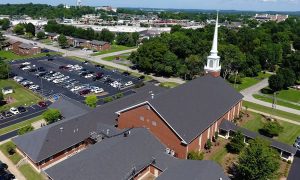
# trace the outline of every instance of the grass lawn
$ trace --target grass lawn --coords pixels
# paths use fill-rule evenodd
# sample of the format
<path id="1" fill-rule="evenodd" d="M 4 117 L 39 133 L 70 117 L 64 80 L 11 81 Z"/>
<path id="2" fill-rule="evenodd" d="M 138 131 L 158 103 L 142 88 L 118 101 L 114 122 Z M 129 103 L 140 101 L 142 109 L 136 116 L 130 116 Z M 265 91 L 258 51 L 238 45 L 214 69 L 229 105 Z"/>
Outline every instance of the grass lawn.
<path id="1" fill-rule="evenodd" d="M 283 127 L 284 128 L 282 133 L 280 133 L 278 137 L 277 137 L 273 139 L 277 139 L 279 141 L 292 145 L 294 142 L 296 138 L 296 137 L 300 135 L 300 126 L 296 125 L 286 122 L 282 121 L 278 121 Z M 252 119 L 248 121 L 242 125 L 243 127 L 253 131 L 258 132 L 263 126 L 267 121 L 260 115 L 256 113 L 251 112 L 252 116 L 253 114 L 253 119 Z"/>
<path id="2" fill-rule="evenodd" d="M 1 145 L 0 144 L 0 149 L 4 155 L 8 157 L 14 164 L 17 164 L 22 158 L 22 156 L 18 153 L 17 152 L 12 155 L 9 155 L 7 151 L 6 150 L 7 145 L 9 145 L 9 144 L 13 146 L 15 146 L 15 144 L 11 141 L 9 141 L 5 143 Z"/>
<path id="3" fill-rule="evenodd" d="M 19 106 L 23 105 L 26 106 L 30 105 L 35 104 L 40 100 L 42 100 L 38 96 L 29 90 L 25 89 L 25 88 L 14 81 L 12 80 L 0 80 L 0 89 L 1 89 L 8 86 L 12 87 L 15 93 L 6 95 L 5 96 L 6 99 L 8 96 L 14 99 L 16 101 L 11 103 L 0 107 L 0 111 L 6 110 L 14 106 Z"/>
<path id="4" fill-rule="evenodd" d="M 9 61 L 16 60 L 20 60 L 24 59 L 33 58 L 43 57 L 47 55 L 48 54 L 53 55 L 62 54 L 57 52 L 56 52 L 40 53 L 35 55 L 29 56 L 22 56 L 12 53 L 14 52 L 8 51 L 0 51 L 0 57 L 4 57 L 5 59 Z"/>
<path id="5" fill-rule="evenodd" d="M 246 101 L 243 101 L 243 106 L 252 109 L 266 113 L 273 113 L 273 115 L 288 119 L 300 122 L 300 115 L 298 115 L 294 114 L 279 110 L 275 110 L 269 107 L 266 107 L 261 105 Z"/>
<path id="6" fill-rule="evenodd" d="M 127 60 L 130 54 L 126 53 L 124 54 L 123 54 L 116 56 L 111 56 L 103 58 L 101 59 L 108 61 L 112 61 L 116 59 L 116 57 L 118 57 L 123 60 Z"/>
<path id="7" fill-rule="evenodd" d="M 0 129 L 0 135 L 2 135 L 12 131 L 16 130 L 20 128 L 31 124 L 38 121 L 43 119 L 42 115 L 35 117 L 31 119 L 18 123 L 12 125 L 4 128 Z"/>
<path id="8" fill-rule="evenodd" d="M 236 84 L 235 87 L 236 90 L 240 91 L 254 85 L 255 84 L 256 84 L 264 79 L 270 77 L 268 76 L 272 76 L 270 74 L 266 73 L 260 72 L 257 77 L 246 77 L 242 78 L 242 83 L 240 84 Z M 233 83 L 232 85 L 234 85 Z"/>
<path id="9" fill-rule="evenodd" d="M 135 47 L 130 47 L 118 45 L 112 45 L 110 50 L 106 50 L 102 51 L 92 54 L 92 56 L 96 56 L 104 54 L 112 53 L 115 52 L 127 50 L 137 48 Z"/>
<path id="10" fill-rule="evenodd" d="M 160 83 L 161 88 L 162 87 L 169 88 L 173 88 L 179 85 L 178 83 L 172 82 L 162 82 L 164 83 Z"/>
<path id="11" fill-rule="evenodd" d="M 300 103 L 300 91 L 298 90 L 293 89 L 289 88 L 291 89 L 279 91 L 277 95 L 277 98 L 283 99 L 289 101 L 297 103 Z"/>
<path id="12" fill-rule="evenodd" d="M 221 165 L 223 160 L 225 156 L 228 152 L 226 148 L 224 146 L 223 148 L 219 150 L 219 151 L 214 154 L 214 156 L 209 160 L 212 160 L 216 162 Z"/>
<path id="13" fill-rule="evenodd" d="M 277 100 L 277 104 L 281 106 L 283 106 L 295 109 L 300 110 L 300 106 L 294 104 L 279 100 Z M 252 96 L 255 98 L 266 102 L 272 103 L 273 101 L 273 99 L 269 97 L 264 96 L 256 94 Z"/>
<path id="14" fill-rule="evenodd" d="M 23 175 L 24 175 L 26 179 L 31 180 L 41 180 L 45 179 L 42 175 L 35 170 L 28 164 L 23 164 L 25 165 L 21 165 L 19 168 L 19 169 Z"/>

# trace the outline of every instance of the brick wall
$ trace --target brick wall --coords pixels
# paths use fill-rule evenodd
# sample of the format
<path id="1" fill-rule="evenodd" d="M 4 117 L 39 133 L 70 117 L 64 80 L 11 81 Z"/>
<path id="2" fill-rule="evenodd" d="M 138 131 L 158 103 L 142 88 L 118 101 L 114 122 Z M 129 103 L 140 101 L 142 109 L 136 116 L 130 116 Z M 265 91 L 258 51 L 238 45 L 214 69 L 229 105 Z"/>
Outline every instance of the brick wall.
<path id="1" fill-rule="evenodd" d="M 148 105 L 144 105 L 131 110 L 121 113 L 118 119 L 118 128 L 123 129 L 125 128 L 140 127 L 148 128 L 161 142 L 169 148 L 175 151 L 175 152 L 179 158 L 186 158 L 186 148 L 185 146 L 181 144 L 181 140 L 180 139 L 168 126 L 151 108 L 148 108 Z"/>

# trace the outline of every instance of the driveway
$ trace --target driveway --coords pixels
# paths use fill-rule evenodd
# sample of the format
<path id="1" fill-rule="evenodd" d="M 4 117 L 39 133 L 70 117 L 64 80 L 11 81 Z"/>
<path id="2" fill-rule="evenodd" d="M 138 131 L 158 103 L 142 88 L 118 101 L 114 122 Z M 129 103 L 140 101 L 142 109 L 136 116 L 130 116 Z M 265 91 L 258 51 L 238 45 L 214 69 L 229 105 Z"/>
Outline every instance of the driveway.
<path id="1" fill-rule="evenodd" d="M 268 86 L 268 77 L 260 82 L 246 89 L 241 91 L 241 93 L 244 97 L 244 100 L 247 101 L 258 104 L 264 106 L 272 108 L 272 103 L 270 103 L 256 99 L 252 96 L 255 94 L 256 94 L 262 89 Z M 300 111 L 295 109 L 290 108 L 278 105 L 276 105 L 276 109 L 283 111 L 284 111 L 295 114 L 300 115 Z"/>
<path id="2" fill-rule="evenodd" d="M 62 53 L 66 56 L 74 56 L 86 59 L 93 62 L 99 63 L 104 65 L 109 66 L 126 71 L 127 71 L 135 73 L 144 74 L 136 70 L 134 70 L 127 66 L 122 65 L 114 63 L 115 62 L 107 61 L 106 61 L 101 58 L 112 56 L 121 55 L 119 54 L 129 53 L 133 51 L 136 51 L 136 49 L 132 49 L 121 51 L 106 54 L 97 56 L 87 56 L 86 54 L 79 51 L 71 51 L 64 49 L 60 49 L 60 48 L 49 45 L 43 44 L 38 42 L 25 39 L 15 36 L 7 34 L 6 33 L 6 37 L 26 43 L 37 43 L 38 46 Z M 180 78 L 173 78 L 157 77 L 152 75 L 148 75 L 151 77 L 156 80 L 160 82 L 174 82 L 179 84 L 183 84 L 185 81 Z"/>

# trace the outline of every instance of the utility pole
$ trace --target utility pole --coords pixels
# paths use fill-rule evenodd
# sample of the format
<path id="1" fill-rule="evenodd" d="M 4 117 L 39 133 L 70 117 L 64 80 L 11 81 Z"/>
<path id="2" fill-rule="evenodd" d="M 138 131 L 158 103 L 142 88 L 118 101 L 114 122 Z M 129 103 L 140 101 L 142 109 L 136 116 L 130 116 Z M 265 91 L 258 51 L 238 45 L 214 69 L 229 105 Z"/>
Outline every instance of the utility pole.
<path id="1" fill-rule="evenodd" d="M 273 95 L 272 109 L 272 113 L 270 114 L 270 118 L 272 121 L 272 115 L 274 115 L 274 112 L 276 108 L 277 101 L 276 94 L 278 92 L 274 92 Z"/>

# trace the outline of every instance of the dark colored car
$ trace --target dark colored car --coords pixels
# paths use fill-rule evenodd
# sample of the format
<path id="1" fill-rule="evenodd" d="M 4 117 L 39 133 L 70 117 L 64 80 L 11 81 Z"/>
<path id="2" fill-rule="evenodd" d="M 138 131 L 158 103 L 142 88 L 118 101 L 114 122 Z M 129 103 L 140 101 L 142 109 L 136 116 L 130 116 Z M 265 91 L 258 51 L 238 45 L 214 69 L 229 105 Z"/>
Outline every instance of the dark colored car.
<path id="1" fill-rule="evenodd" d="M 89 62 L 85 60 L 85 61 L 81 63 L 83 64 L 87 64 Z"/>
<path id="2" fill-rule="evenodd" d="M 6 173 L 0 176 L 0 178 L 2 180 L 11 180 L 15 179 L 15 176 L 14 175 L 9 173 Z"/>
<path id="3" fill-rule="evenodd" d="M 109 78 L 108 77 L 105 81 L 105 83 L 109 84 L 113 82 L 113 80 Z"/>
<path id="4" fill-rule="evenodd" d="M 47 107 L 47 103 L 44 101 L 40 101 L 39 103 L 38 101 L 38 106 L 43 107 Z"/>
<path id="5" fill-rule="evenodd" d="M 78 93 L 81 95 L 85 95 L 90 93 L 92 91 L 89 89 L 86 89 L 82 90 Z"/>
<path id="6" fill-rule="evenodd" d="M 53 61 L 55 59 L 51 58 L 46 59 L 49 61 Z"/>
<path id="7" fill-rule="evenodd" d="M 9 78 L 13 78 L 13 77 L 17 76 L 17 74 L 12 72 L 10 73 L 9 74 Z"/>
<path id="8" fill-rule="evenodd" d="M 105 66 L 103 65 L 96 64 L 95 67 L 100 68 L 105 68 Z"/>
<path id="9" fill-rule="evenodd" d="M 128 76 L 131 74 L 127 71 L 126 71 L 122 73 L 123 75 Z"/>
<path id="10" fill-rule="evenodd" d="M 5 163 L 1 162 L 0 164 L 0 168 L 7 169 L 8 167 L 9 166 Z"/>
<path id="11" fill-rule="evenodd" d="M 37 76 L 41 77 L 46 75 L 46 72 L 41 72 L 37 73 Z"/>
<path id="12" fill-rule="evenodd" d="M 27 71 L 32 72 L 36 72 L 38 70 L 35 68 L 31 68 Z"/>
<path id="13" fill-rule="evenodd" d="M 21 69 L 27 66 L 28 65 L 24 65 L 22 63 L 19 67 L 19 69 Z"/>
<path id="14" fill-rule="evenodd" d="M 134 65 L 130 67 L 130 68 L 134 70 L 138 69 L 138 65 Z"/>
<path id="15" fill-rule="evenodd" d="M 68 70 L 69 68 L 65 66 L 59 66 L 59 69 L 64 70 Z"/>
<path id="16" fill-rule="evenodd" d="M 41 52 L 44 53 L 48 53 L 50 51 L 47 49 L 42 49 Z"/>
<path id="17" fill-rule="evenodd" d="M 145 79 L 145 76 L 143 75 L 141 76 L 137 79 L 141 80 Z"/>
<path id="18" fill-rule="evenodd" d="M 38 67 L 38 69 L 37 67 L 38 71 L 46 71 L 44 67 Z"/>
<path id="19" fill-rule="evenodd" d="M 27 111 L 25 107 L 21 106 L 17 108 L 19 112 L 21 112 L 22 113 Z"/>

